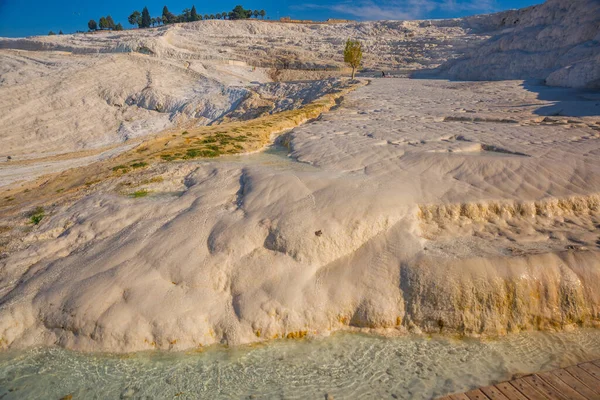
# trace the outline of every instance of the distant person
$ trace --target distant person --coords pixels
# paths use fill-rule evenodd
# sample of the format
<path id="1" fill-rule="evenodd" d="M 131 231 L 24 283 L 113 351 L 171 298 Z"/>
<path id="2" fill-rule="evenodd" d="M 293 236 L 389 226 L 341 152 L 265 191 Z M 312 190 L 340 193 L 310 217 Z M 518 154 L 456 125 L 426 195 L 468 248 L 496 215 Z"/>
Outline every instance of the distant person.
<path id="1" fill-rule="evenodd" d="M 385 78 L 386 76 L 385 72 L 383 70 L 382 72 L 382 77 Z"/>

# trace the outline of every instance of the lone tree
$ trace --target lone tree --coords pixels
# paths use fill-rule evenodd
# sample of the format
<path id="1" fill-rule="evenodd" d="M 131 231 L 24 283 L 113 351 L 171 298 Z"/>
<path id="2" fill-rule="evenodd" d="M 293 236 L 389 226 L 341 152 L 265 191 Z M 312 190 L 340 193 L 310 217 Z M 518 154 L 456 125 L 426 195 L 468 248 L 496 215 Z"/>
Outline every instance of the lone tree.
<path id="1" fill-rule="evenodd" d="M 95 20 L 91 20 L 88 22 L 88 26 L 89 30 L 94 31 L 98 29 L 97 24 Z"/>
<path id="2" fill-rule="evenodd" d="M 128 18 L 128 22 L 132 25 L 136 25 L 140 26 L 141 24 L 141 13 L 138 11 L 134 11 Z"/>
<path id="3" fill-rule="evenodd" d="M 259 13 L 262 19 L 264 20 L 264 18 L 266 14 L 265 10 L 263 9 L 264 10 L 260 10 Z"/>
<path id="4" fill-rule="evenodd" d="M 348 39 L 345 46 L 344 55 L 344 62 L 352 67 L 352 80 L 354 80 L 356 71 L 360 66 L 362 58 L 362 46 L 359 41 L 355 41 Z"/>
<path id="5" fill-rule="evenodd" d="M 191 11 L 190 10 L 190 15 L 191 21 L 197 21 L 199 20 L 196 8 L 195 9 L 195 5 L 193 5 Z"/>
<path id="6" fill-rule="evenodd" d="M 149 28 L 151 24 L 151 17 L 149 11 L 147 7 L 144 7 L 143 11 L 142 12 L 141 23 L 140 27 L 143 28 Z"/>

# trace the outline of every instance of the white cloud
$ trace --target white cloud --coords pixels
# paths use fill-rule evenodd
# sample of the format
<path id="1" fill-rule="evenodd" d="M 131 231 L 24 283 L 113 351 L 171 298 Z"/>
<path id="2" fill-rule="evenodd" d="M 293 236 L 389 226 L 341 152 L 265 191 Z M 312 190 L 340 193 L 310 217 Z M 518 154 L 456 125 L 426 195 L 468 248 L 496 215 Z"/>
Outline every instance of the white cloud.
<path id="1" fill-rule="evenodd" d="M 482 13 L 496 11 L 496 0 L 386 0 L 382 1 L 364 0 L 351 1 L 347 0 L 335 0 L 326 4 L 308 4 L 291 6 L 295 9 L 319 9 L 328 10 L 342 14 L 350 15 L 362 20 L 379 20 L 384 19 L 395 20 L 418 19 L 428 18 L 431 13 L 457 14 L 467 11 L 477 13 Z"/>

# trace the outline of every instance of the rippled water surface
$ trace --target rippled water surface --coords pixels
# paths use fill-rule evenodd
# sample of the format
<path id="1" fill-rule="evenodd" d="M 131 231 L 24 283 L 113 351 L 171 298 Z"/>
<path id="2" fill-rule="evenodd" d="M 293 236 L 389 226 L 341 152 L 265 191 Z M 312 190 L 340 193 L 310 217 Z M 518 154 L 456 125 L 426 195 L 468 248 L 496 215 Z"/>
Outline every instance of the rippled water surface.
<path id="1" fill-rule="evenodd" d="M 600 330 L 584 330 L 570 333 L 527 333 L 493 341 L 416 337 L 386 338 L 353 334 L 340 334 L 327 338 L 318 338 L 299 341 L 287 340 L 229 349 L 216 347 L 200 352 L 176 353 L 147 352 L 125 355 L 90 355 L 55 348 L 0 352 L 0 399 L 59 399 L 69 394 L 74 399 L 142 398 L 149 399 L 180 398 L 227 399 L 324 399 L 327 393 L 335 399 L 374 398 L 402 398 L 411 399 L 428 398 L 508 379 L 515 373 L 525 373 L 565 366 L 588 360 L 600 358 Z"/>

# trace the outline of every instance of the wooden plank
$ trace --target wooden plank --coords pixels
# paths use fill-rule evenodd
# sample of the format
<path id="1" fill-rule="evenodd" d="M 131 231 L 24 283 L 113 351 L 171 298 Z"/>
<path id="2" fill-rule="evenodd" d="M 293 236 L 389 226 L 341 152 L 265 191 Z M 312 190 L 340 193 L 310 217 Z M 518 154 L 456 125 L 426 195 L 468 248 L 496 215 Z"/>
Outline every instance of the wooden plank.
<path id="1" fill-rule="evenodd" d="M 574 367 L 569 367 L 564 369 L 569 373 L 582 382 L 591 389 L 595 392 L 600 394 L 600 381 L 596 380 L 593 376 L 589 375 L 586 371 L 576 366 L 572 366 Z"/>
<path id="2" fill-rule="evenodd" d="M 560 369 L 551 372 L 557 377 L 579 393 L 585 397 L 590 400 L 600 400 L 600 394 L 595 392 L 578 379 L 565 370 Z"/>
<path id="3" fill-rule="evenodd" d="M 486 386 L 488 387 L 483 387 L 480 389 L 489 399 L 494 400 L 509 400 L 499 389 L 494 386 Z"/>
<path id="4" fill-rule="evenodd" d="M 585 397 L 573 388 L 572 388 L 553 374 L 549 372 L 535 374 L 538 376 L 544 381 L 552 387 L 559 393 L 568 400 L 586 400 L 586 397 Z"/>
<path id="5" fill-rule="evenodd" d="M 454 400 L 471 400 L 465 395 L 467 394 L 462 393 L 460 394 L 456 394 L 450 395 L 451 399 Z"/>
<path id="6" fill-rule="evenodd" d="M 534 387 L 541 393 L 549 399 L 556 400 L 567 400 L 560 393 L 549 385 L 544 382 L 539 376 L 535 375 L 532 375 L 522 378 L 528 383 Z"/>
<path id="7" fill-rule="evenodd" d="M 510 400 L 529 400 L 523 394 L 512 385 L 508 382 L 504 382 L 497 385 L 495 386 Z"/>
<path id="8" fill-rule="evenodd" d="M 472 390 L 468 392 L 465 393 L 467 397 L 471 400 L 489 400 L 489 398 L 479 389 L 475 389 L 477 390 Z"/>
<path id="9" fill-rule="evenodd" d="M 530 400 L 545 400 L 549 399 L 546 396 L 539 392 L 532 386 L 526 382 L 523 378 L 521 378 L 510 382 L 510 384 L 514 386 L 517 389 Z"/>
<path id="10" fill-rule="evenodd" d="M 591 375 L 598 380 L 600 380 L 600 367 L 597 366 L 590 362 L 586 363 L 580 364 L 578 366 L 587 372 Z"/>

